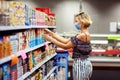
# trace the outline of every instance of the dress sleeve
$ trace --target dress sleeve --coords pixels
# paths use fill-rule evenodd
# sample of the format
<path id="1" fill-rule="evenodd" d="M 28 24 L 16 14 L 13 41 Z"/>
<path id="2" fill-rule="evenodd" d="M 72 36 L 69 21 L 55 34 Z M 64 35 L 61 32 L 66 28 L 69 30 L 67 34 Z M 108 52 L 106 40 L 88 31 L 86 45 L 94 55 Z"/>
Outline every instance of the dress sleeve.
<path id="1" fill-rule="evenodd" d="M 77 43 L 77 42 L 75 37 L 71 37 L 71 41 L 74 45 L 75 47 Z"/>

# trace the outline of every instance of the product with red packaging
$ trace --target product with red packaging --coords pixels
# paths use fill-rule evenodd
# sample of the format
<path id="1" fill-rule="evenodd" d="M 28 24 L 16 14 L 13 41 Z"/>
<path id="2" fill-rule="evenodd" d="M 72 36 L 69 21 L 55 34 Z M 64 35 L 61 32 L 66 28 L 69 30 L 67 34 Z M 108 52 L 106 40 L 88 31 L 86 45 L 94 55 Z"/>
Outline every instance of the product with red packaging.
<path id="1" fill-rule="evenodd" d="M 27 47 L 27 32 L 25 31 L 26 32 L 22 32 L 18 33 L 19 46 L 19 51 L 22 50 L 26 49 Z"/>
<path id="2" fill-rule="evenodd" d="M 49 19 L 48 15 L 50 12 L 50 8 L 34 8 L 37 10 L 41 12 L 44 12 L 45 18 L 45 25 L 48 26 L 49 24 Z"/>
<path id="3" fill-rule="evenodd" d="M 49 15 L 49 20 L 50 26 L 56 26 L 56 19 L 55 14 L 51 13 Z"/>
<path id="4" fill-rule="evenodd" d="M 44 12 L 40 11 L 36 11 L 36 15 L 37 23 L 38 26 L 45 26 L 45 16 Z"/>
<path id="5" fill-rule="evenodd" d="M 17 65 L 13 65 L 15 66 L 11 66 L 11 67 L 10 70 L 11 68 L 10 72 L 11 76 L 11 80 L 17 80 Z"/>

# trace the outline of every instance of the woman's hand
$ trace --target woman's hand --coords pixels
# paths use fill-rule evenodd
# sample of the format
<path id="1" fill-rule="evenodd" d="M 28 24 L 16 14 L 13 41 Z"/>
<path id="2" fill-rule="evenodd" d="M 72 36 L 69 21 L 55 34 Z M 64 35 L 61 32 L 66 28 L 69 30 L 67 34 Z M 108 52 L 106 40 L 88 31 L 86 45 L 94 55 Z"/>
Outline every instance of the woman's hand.
<path id="1" fill-rule="evenodd" d="M 53 32 L 48 29 L 44 29 L 45 33 L 45 34 L 49 34 L 49 35 L 53 36 L 54 32 Z"/>
<path id="2" fill-rule="evenodd" d="M 45 39 L 51 42 L 52 42 L 52 37 L 46 34 L 44 34 Z"/>

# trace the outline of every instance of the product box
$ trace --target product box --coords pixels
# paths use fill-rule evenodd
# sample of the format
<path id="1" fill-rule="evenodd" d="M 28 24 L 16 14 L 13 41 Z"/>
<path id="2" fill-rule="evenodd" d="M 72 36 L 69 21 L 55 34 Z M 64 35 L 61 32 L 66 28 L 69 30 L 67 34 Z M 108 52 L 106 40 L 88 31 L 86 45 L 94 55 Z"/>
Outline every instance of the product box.
<path id="1" fill-rule="evenodd" d="M 55 14 L 51 13 L 47 15 L 49 15 L 49 25 L 52 26 L 56 26 L 56 19 Z"/>
<path id="2" fill-rule="evenodd" d="M 28 19 L 31 27 L 32 23 L 32 9 L 33 8 L 29 7 L 28 12 Z"/>
<path id="3" fill-rule="evenodd" d="M 0 36 L 0 59 L 4 57 L 4 47 L 3 40 L 3 36 Z"/>
<path id="4" fill-rule="evenodd" d="M 27 65 L 28 62 L 26 58 L 24 61 L 23 59 L 23 65 L 22 63 L 23 67 L 23 73 L 26 74 L 24 73 L 28 72 L 28 63 Z"/>
<path id="5" fill-rule="evenodd" d="M 23 71 L 22 64 L 22 58 L 20 57 L 19 56 L 17 66 L 17 70 L 18 74 L 17 72 L 18 75 L 17 76 L 18 78 L 21 77 L 21 76 L 23 72 L 21 71 Z"/>
<path id="6" fill-rule="evenodd" d="M 45 26 L 46 25 L 45 18 L 45 13 L 39 10 L 38 11 L 37 9 L 36 14 L 37 26 Z"/>
<path id="7" fill-rule="evenodd" d="M 32 17 L 30 21 L 31 25 L 34 26 L 37 24 L 36 21 L 36 15 L 35 17 L 36 13 L 36 10 L 32 9 Z"/>
<path id="8" fill-rule="evenodd" d="M 35 75 L 35 80 L 39 80 L 39 73 L 38 71 Z"/>
<path id="9" fill-rule="evenodd" d="M 9 26 L 10 24 L 10 17 L 8 12 L 2 12 L 4 13 L 0 13 L 0 26 Z"/>
<path id="10" fill-rule="evenodd" d="M 36 43 L 36 45 L 39 45 L 40 43 L 40 38 L 39 40 L 40 33 L 40 29 L 36 29 L 35 32 L 36 41 L 35 39 Z"/>
<path id="11" fill-rule="evenodd" d="M 36 29 L 35 33 L 36 37 L 36 45 L 43 44 L 41 43 L 45 42 L 44 37 L 43 39 L 44 29 Z"/>
<path id="12" fill-rule="evenodd" d="M 28 68 L 30 71 L 33 67 L 33 61 L 32 52 L 29 52 L 28 55 Z"/>
<path id="13" fill-rule="evenodd" d="M 2 4 L 0 1 L 1 5 L 0 8 L 1 6 L 0 12 L 3 12 L 1 13 L 0 14 L 0 26 L 9 26 L 10 24 L 9 17 L 10 19 L 9 14 L 9 9 L 8 11 L 9 6 L 9 2 L 7 1 L 2 1 Z"/>
<path id="14" fill-rule="evenodd" d="M 3 77 L 3 79 L 1 80 L 11 80 L 10 77 L 10 65 L 7 63 L 6 63 L 2 65 Z"/>
<path id="15" fill-rule="evenodd" d="M 27 30 L 26 32 L 25 30 L 26 38 L 26 48 L 29 48 L 29 39 L 31 35 L 29 34 L 29 30 Z"/>
<path id="16" fill-rule="evenodd" d="M 13 65 L 15 66 L 11 66 L 10 71 L 11 76 L 11 80 L 17 80 L 18 76 L 17 78 L 17 65 Z"/>
<path id="17" fill-rule="evenodd" d="M 0 65 L 0 80 L 2 80 L 3 73 L 2 68 Z"/>
<path id="18" fill-rule="evenodd" d="M 29 46 L 30 48 L 36 46 L 36 40 L 35 33 L 35 29 L 31 29 L 29 32 L 30 37 L 29 42 Z"/>
<path id="19" fill-rule="evenodd" d="M 41 49 L 37 49 L 34 53 L 33 51 L 35 58 L 36 64 L 39 64 L 42 60 L 42 53 Z"/>
<path id="20" fill-rule="evenodd" d="M 26 49 L 28 45 L 28 40 L 27 39 L 28 33 L 29 32 L 26 31 L 18 33 L 18 39 L 19 47 L 19 51 L 22 50 Z"/>
<path id="21" fill-rule="evenodd" d="M 17 34 L 13 34 L 15 35 L 10 35 L 10 41 L 12 50 L 11 54 L 16 54 L 18 51 L 18 38 Z"/>
<path id="22" fill-rule="evenodd" d="M 13 26 L 24 26 L 25 24 L 25 3 L 18 1 L 20 2 L 16 1 L 11 1 L 9 2 L 9 6 L 10 20 L 10 25 Z"/>
<path id="23" fill-rule="evenodd" d="M 18 75 L 18 79 L 19 78 L 23 75 L 23 66 L 19 66 L 21 67 L 17 68 L 18 72 L 17 70 L 18 74 L 17 72 Z"/>
<path id="24" fill-rule="evenodd" d="M 35 10 L 34 10 L 30 7 L 28 7 L 28 8 L 27 12 L 28 10 L 27 15 L 28 21 L 30 26 L 37 24 L 35 22 Z"/>
<path id="25" fill-rule="evenodd" d="M 26 26 L 30 26 L 30 19 L 29 21 L 30 17 L 30 6 L 27 4 L 25 4 L 25 24 Z"/>
<path id="26" fill-rule="evenodd" d="M 33 63 L 35 64 L 39 64 L 37 62 L 37 58 L 39 55 L 37 50 L 34 50 L 33 53 L 35 62 Z"/>
<path id="27" fill-rule="evenodd" d="M 12 51 L 12 48 L 10 40 L 10 36 L 8 34 L 7 36 L 3 36 L 3 42 L 4 46 L 3 44 L 4 48 L 4 53 L 3 57 L 5 57 L 11 55 Z"/>

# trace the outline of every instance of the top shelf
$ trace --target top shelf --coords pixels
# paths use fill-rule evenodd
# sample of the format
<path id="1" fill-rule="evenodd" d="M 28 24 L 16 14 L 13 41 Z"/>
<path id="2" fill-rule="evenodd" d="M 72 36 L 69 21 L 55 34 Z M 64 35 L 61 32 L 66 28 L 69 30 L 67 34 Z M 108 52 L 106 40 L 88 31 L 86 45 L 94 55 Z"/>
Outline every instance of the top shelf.
<path id="1" fill-rule="evenodd" d="M 0 31 L 4 31 L 15 30 L 19 30 L 26 29 L 39 28 L 56 28 L 56 26 L 0 26 Z"/>

